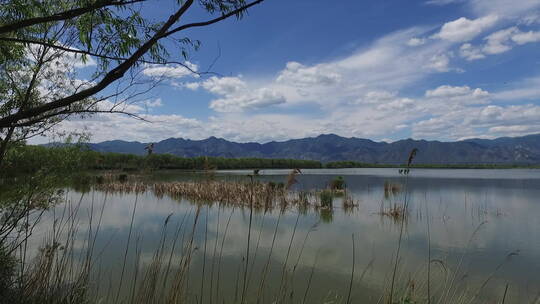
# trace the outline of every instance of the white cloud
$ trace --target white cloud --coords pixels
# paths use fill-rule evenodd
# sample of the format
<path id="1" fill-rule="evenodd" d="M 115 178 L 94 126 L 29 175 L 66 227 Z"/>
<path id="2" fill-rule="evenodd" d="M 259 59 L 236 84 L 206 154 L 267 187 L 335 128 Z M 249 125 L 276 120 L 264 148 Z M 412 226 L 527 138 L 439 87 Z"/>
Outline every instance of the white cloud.
<path id="1" fill-rule="evenodd" d="M 150 77 L 161 78 L 159 77 L 172 78 L 182 78 L 188 76 L 198 77 L 198 75 L 194 72 L 198 72 L 198 66 L 188 61 L 184 63 L 185 66 L 177 64 L 168 64 L 164 65 L 158 64 L 146 64 L 143 70 L 143 74 Z"/>
<path id="2" fill-rule="evenodd" d="M 446 54 L 436 54 L 430 58 L 428 63 L 426 66 L 427 68 L 432 69 L 439 72 L 446 72 L 450 70 L 449 68 L 450 60 L 449 56 Z"/>
<path id="3" fill-rule="evenodd" d="M 183 79 L 173 83 L 176 87 L 189 90 L 204 90 L 216 96 L 208 104 L 214 116 L 204 119 L 192 119 L 176 115 L 147 115 L 150 119 L 160 121 L 151 125 L 138 121 L 125 122 L 122 118 L 98 118 L 116 132 L 108 132 L 95 121 L 88 124 L 101 137 L 128 139 L 146 138 L 153 141 L 170 137 L 206 138 L 211 135 L 237 141 L 257 141 L 280 140 L 317 135 L 323 133 L 335 133 L 346 136 L 393 139 L 411 131 L 415 137 L 428 137 L 440 139 L 453 139 L 483 135 L 489 136 L 502 131 L 501 126 L 518 133 L 523 125 L 500 113 L 535 112 L 525 107 L 515 109 L 508 106 L 485 107 L 492 100 L 501 100 L 519 92 L 523 96 L 533 96 L 533 87 L 517 87 L 491 94 L 475 86 L 436 85 L 419 96 L 404 94 L 434 74 L 459 71 L 453 64 L 456 54 L 468 60 L 476 60 L 519 44 L 537 41 L 536 32 L 522 32 L 511 27 L 493 33 L 482 40 L 467 42 L 488 33 L 492 27 L 508 25 L 518 19 L 510 19 L 504 12 L 487 10 L 483 13 L 477 12 L 478 17 L 461 18 L 444 24 L 436 35 L 430 35 L 433 28 L 415 27 L 388 34 L 346 56 L 311 64 L 294 61 L 287 62 L 273 75 L 225 77 L 211 77 L 207 79 Z M 185 68 L 162 66 L 149 68 L 143 72 L 148 76 L 178 78 L 190 75 Z M 267 108 L 278 109 L 280 114 L 264 112 Z M 489 112 L 498 117 L 487 122 Z M 139 113 L 144 113 L 144 107 L 140 107 Z M 502 2 L 495 0 L 497 6 Z M 533 113 L 526 117 L 535 117 Z"/>
<path id="4" fill-rule="evenodd" d="M 273 105 L 281 104 L 286 102 L 285 96 L 279 92 L 273 89 L 265 87 L 255 88 L 250 88 L 247 83 L 238 77 L 216 77 L 214 76 L 201 83 L 202 87 L 213 94 L 223 96 L 210 102 L 210 108 L 218 112 L 241 112 L 247 110 L 259 109 Z"/>
<path id="5" fill-rule="evenodd" d="M 533 12 L 521 18 L 519 21 L 521 24 L 530 25 L 528 26 L 535 24 L 540 23 L 540 12 Z"/>
<path id="6" fill-rule="evenodd" d="M 426 43 L 426 39 L 424 38 L 418 38 L 414 37 L 416 38 L 412 38 L 407 41 L 407 45 L 412 47 L 424 45 Z"/>
<path id="7" fill-rule="evenodd" d="M 470 61 L 485 58 L 485 55 L 483 54 L 481 49 L 474 47 L 469 43 L 464 43 L 460 48 L 460 56 Z"/>
<path id="8" fill-rule="evenodd" d="M 99 142 L 109 140 L 119 139 L 129 141 L 135 141 L 152 142 L 165 139 L 171 137 L 186 137 L 195 138 L 202 133 L 203 123 L 195 119 L 186 118 L 180 115 L 173 114 L 169 115 L 149 115 L 141 114 L 140 116 L 150 122 L 144 121 L 132 118 L 125 115 L 115 114 L 98 114 L 82 119 L 72 119 L 63 121 L 56 130 L 64 131 L 90 132 L 92 142 Z"/>
<path id="9" fill-rule="evenodd" d="M 159 107 L 163 105 L 161 98 L 158 98 L 154 100 L 149 100 L 144 103 L 144 105 L 150 108 Z"/>
<path id="10" fill-rule="evenodd" d="M 377 110 L 386 111 L 397 111 L 397 112 L 405 110 L 409 110 L 415 107 L 416 103 L 413 99 L 407 98 L 399 98 L 388 103 L 377 106 Z"/>
<path id="11" fill-rule="evenodd" d="M 238 77 L 219 77 L 213 76 L 202 83 L 202 87 L 210 92 L 214 94 L 223 95 L 229 95 L 236 94 L 242 91 L 247 91 L 247 84 L 243 80 Z"/>
<path id="12" fill-rule="evenodd" d="M 449 47 L 445 42 L 435 41 L 413 48 L 406 46 L 410 39 L 424 35 L 427 29 L 414 28 L 390 34 L 376 41 L 372 46 L 361 49 L 344 58 L 312 65 L 307 65 L 296 62 L 290 62 L 272 79 L 253 79 L 248 82 L 240 77 L 212 77 L 198 84 L 189 84 L 191 90 L 200 87 L 220 97 L 211 102 L 210 108 L 219 112 L 227 112 L 261 108 L 271 105 L 283 104 L 283 108 L 304 105 L 312 105 L 326 111 L 345 104 L 361 104 L 363 100 L 373 98 L 373 92 L 395 92 L 431 74 L 451 71 L 450 62 L 451 52 L 441 51 Z"/>
<path id="13" fill-rule="evenodd" d="M 80 55 L 73 53 L 67 53 L 67 52 L 64 54 L 65 58 L 64 60 L 68 61 L 76 68 L 82 68 L 94 66 L 97 64 L 95 60 L 91 57 L 87 56 L 83 59 L 82 55 Z"/>
<path id="14" fill-rule="evenodd" d="M 376 104 L 385 103 L 391 101 L 395 99 L 397 94 L 395 92 L 379 91 L 370 91 L 360 98 L 353 103 L 358 104 Z"/>
<path id="15" fill-rule="evenodd" d="M 533 11 L 540 6 L 540 4 L 538 0 L 470 0 L 469 5 L 476 14 L 480 15 L 491 14 L 495 14 L 506 17 L 508 19 L 515 19 Z"/>
<path id="16" fill-rule="evenodd" d="M 479 112 L 478 116 L 470 118 L 471 123 L 489 126 L 511 126 L 532 124 L 536 125 L 540 125 L 540 106 L 531 104 L 527 104 L 525 105 L 497 106 L 493 105 L 488 105 Z"/>
<path id="17" fill-rule="evenodd" d="M 229 95 L 224 98 L 213 100 L 210 105 L 210 108 L 218 112 L 240 112 L 246 110 L 258 109 L 274 105 L 281 104 L 286 102 L 285 97 L 276 91 L 266 88 L 261 88 L 252 92 L 250 91 L 246 91 Z"/>
<path id="18" fill-rule="evenodd" d="M 191 90 L 196 90 L 200 87 L 200 83 L 194 82 L 189 82 L 191 83 L 187 83 L 183 84 L 183 87 L 187 88 Z"/>
<path id="19" fill-rule="evenodd" d="M 288 62 L 285 69 L 281 71 L 279 76 L 277 78 L 277 82 L 288 84 L 295 86 L 327 85 L 332 85 L 340 82 L 342 76 L 331 68 L 333 67 L 324 64 L 308 67 L 296 62 Z"/>
<path id="20" fill-rule="evenodd" d="M 460 56 L 470 61 L 484 58 L 488 55 L 500 54 L 510 50 L 517 45 L 522 45 L 527 43 L 540 42 L 540 32 L 531 31 L 527 32 L 522 32 L 518 27 L 515 26 L 497 31 L 484 38 L 486 42 L 483 46 L 474 46 L 469 43 L 463 44 L 460 48 Z"/>
<path id="21" fill-rule="evenodd" d="M 505 89 L 500 91 L 493 94 L 493 98 L 500 100 L 510 101 L 515 100 L 540 99 L 540 77 L 533 77 L 520 81 L 510 84 L 510 88 Z"/>
<path id="22" fill-rule="evenodd" d="M 413 133 L 415 137 L 426 138 L 436 138 L 441 136 L 441 134 L 447 134 L 450 139 L 458 139 L 482 136 L 496 137 L 499 136 L 518 136 L 528 134 L 536 130 L 540 130 L 540 106 L 531 104 L 517 105 L 501 106 L 489 105 L 481 107 L 463 107 L 448 111 L 437 116 L 417 122 L 413 126 Z"/>
<path id="23" fill-rule="evenodd" d="M 483 52 L 487 54 L 497 54 L 505 52 L 511 49 L 513 47 L 506 43 L 510 41 L 511 37 L 520 32 L 517 27 L 511 27 L 506 29 L 498 31 L 489 35 L 485 39 L 487 42 L 483 48 Z"/>
<path id="24" fill-rule="evenodd" d="M 474 38 L 479 35 L 486 30 L 495 25 L 499 18 L 497 15 L 489 15 L 481 18 L 471 20 L 464 17 L 462 17 L 453 21 L 445 23 L 441 28 L 440 32 L 434 35 L 433 37 L 454 42 L 463 42 L 468 41 Z"/>
<path id="25" fill-rule="evenodd" d="M 515 34 L 512 38 L 513 41 L 520 45 L 528 43 L 536 42 L 540 42 L 540 32 L 528 31 L 530 32 L 522 32 Z"/>
<path id="26" fill-rule="evenodd" d="M 489 93 L 479 88 L 473 90 L 468 86 L 454 86 L 444 85 L 432 90 L 426 90 L 425 96 L 429 98 L 464 98 L 483 99 L 489 97 Z"/>

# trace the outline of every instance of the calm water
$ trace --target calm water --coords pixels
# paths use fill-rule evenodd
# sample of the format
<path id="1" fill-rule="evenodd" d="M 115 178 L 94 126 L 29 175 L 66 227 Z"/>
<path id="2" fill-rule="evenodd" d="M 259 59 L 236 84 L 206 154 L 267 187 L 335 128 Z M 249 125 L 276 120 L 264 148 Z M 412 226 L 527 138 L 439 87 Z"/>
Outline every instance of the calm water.
<path id="1" fill-rule="evenodd" d="M 349 192 L 358 203 L 358 208 L 349 213 L 342 209 L 340 198 L 335 198 L 333 212 L 318 212 L 314 209 L 302 214 L 295 209 L 266 212 L 258 211 L 253 214 L 245 297 L 253 301 L 258 295 L 266 264 L 269 269 L 260 303 L 273 303 L 281 286 L 287 286 L 287 303 L 301 303 L 306 295 L 306 303 L 346 302 L 353 262 L 352 237 L 355 241 L 355 271 L 352 290 L 352 303 L 376 303 L 389 287 L 401 224 L 380 214 L 381 209 L 403 201 L 406 192 L 410 203 L 410 214 L 405 224 L 396 284 L 399 295 L 403 295 L 407 282 L 413 282 L 416 296 L 426 295 L 428 256 L 431 258 L 431 294 L 439 294 L 449 290 L 446 302 L 460 302 L 459 297 L 466 293 L 468 303 L 500 303 L 507 285 L 506 303 L 531 303 L 540 291 L 540 170 L 412 170 L 408 181 L 394 169 L 345 169 L 341 170 L 304 170 L 295 189 L 324 188 L 337 174 L 345 177 Z M 150 264 L 163 236 L 167 258 L 170 254 L 175 235 L 179 238 L 172 256 L 174 269 L 181 254 L 181 241 L 188 242 L 198 206 L 187 201 L 178 201 L 165 197 L 160 199 L 149 193 L 138 195 L 107 194 L 99 192 L 80 193 L 70 190 L 68 196 L 72 206 L 82 202 L 78 214 L 78 239 L 75 244 L 80 254 L 86 251 L 85 239 L 92 221 L 94 233 L 103 209 L 94 251 L 95 263 L 92 289 L 96 298 L 112 303 L 124 268 L 121 295 L 130 295 L 136 268 L 141 273 Z M 193 241 L 196 248 L 189 269 L 188 289 L 191 301 L 213 302 L 238 303 L 242 293 L 249 223 L 249 209 L 203 205 L 200 213 Z M 58 218 L 64 209 L 64 204 L 48 214 L 37 229 L 32 244 L 35 249 L 49 233 L 53 216 Z M 157 181 L 197 179 L 201 176 L 170 171 L 160 173 L 152 178 Z M 258 180 L 284 182 L 289 170 L 264 170 Z M 244 179 L 248 171 L 220 171 L 217 179 Z M 384 183 L 399 184 L 405 191 L 385 194 Z M 130 242 L 123 268 L 128 237 Z M 218 291 L 220 301 L 215 300 Z"/>

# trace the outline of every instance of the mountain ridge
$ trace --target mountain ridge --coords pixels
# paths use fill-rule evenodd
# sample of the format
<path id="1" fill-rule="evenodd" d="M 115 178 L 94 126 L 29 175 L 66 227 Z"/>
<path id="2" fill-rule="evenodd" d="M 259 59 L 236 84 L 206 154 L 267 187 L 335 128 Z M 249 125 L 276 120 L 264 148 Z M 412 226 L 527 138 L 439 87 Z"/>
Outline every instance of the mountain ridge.
<path id="1" fill-rule="evenodd" d="M 534 134 L 518 137 L 503 137 L 492 139 L 484 139 L 476 138 L 452 142 L 406 139 L 390 143 L 355 137 L 344 137 L 334 134 L 321 134 L 320 136 L 261 143 L 252 142 L 240 143 L 226 140 L 222 138 L 212 137 L 200 140 L 195 140 L 180 138 L 169 138 L 155 143 L 153 152 L 161 154 L 166 153 L 184 157 L 210 156 L 215 157 L 229 157 L 290 158 L 316 160 L 324 162 L 337 161 L 353 161 L 370 163 L 393 164 L 402 163 L 407 157 L 409 152 L 415 147 L 419 150 L 415 159 L 415 163 L 432 164 L 507 164 L 511 163 L 534 164 L 540 164 L 540 134 Z M 88 143 L 89 149 L 101 152 L 111 152 L 144 155 L 147 143 L 132 141 L 113 140 L 97 143 Z"/>

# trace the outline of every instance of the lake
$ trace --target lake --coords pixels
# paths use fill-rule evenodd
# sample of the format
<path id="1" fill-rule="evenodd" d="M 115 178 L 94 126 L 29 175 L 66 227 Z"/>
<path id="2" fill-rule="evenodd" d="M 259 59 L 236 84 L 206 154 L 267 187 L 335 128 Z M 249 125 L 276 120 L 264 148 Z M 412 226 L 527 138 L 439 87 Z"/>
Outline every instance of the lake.
<path id="1" fill-rule="evenodd" d="M 264 211 L 216 204 L 196 204 L 185 199 L 159 198 L 151 192 L 136 194 L 66 191 L 67 202 L 46 213 L 36 228 L 29 245 L 33 255 L 51 233 L 54 221 L 71 223 L 77 228 L 73 241 L 74 260 L 81 262 L 88 252 L 92 252 L 91 295 L 96 302 L 111 303 L 146 297 L 149 290 L 158 294 L 158 303 L 166 298 L 164 289 L 169 289 L 186 256 L 190 255 L 182 282 L 185 300 L 198 303 L 237 303 L 243 298 L 250 303 L 348 303 L 376 303 L 394 287 L 394 300 L 407 297 L 425 302 L 428 292 L 439 303 L 502 303 L 533 303 L 540 291 L 540 170 L 516 169 L 497 170 L 413 169 L 407 177 L 399 174 L 397 169 L 321 169 L 303 170 L 293 187 L 295 191 L 325 188 L 334 177 L 344 176 L 348 192 L 358 206 L 353 208 L 342 208 L 342 197 L 335 197 L 332 210 L 280 208 Z M 150 181 L 165 182 L 205 179 L 205 174 L 164 171 L 152 174 Z M 263 170 L 254 179 L 266 182 L 285 182 L 290 170 Z M 383 215 L 389 207 L 400 204 L 408 200 L 409 211 L 404 221 Z M 249 171 L 217 171 L 215 178 L 221 180 L 248 180 Z M 135 287 L 150 276 L 152 267 L 159 278 L 155 286 Z M 57 235 L 66 236 L 69 227 L 56 224 Z M 400 234 L 402 238 L 395 277 L 394 269 Z M 69 220 L 67 214 L 74 214 L 74 221 Z"/>

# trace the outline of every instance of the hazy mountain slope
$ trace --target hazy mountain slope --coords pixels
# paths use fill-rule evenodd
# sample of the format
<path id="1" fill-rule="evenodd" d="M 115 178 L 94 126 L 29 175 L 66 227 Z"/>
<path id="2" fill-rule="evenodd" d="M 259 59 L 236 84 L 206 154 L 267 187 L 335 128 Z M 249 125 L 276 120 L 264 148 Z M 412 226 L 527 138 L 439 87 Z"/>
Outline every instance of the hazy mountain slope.
<path id="1" fill-rule="evenodd" d="M 155 144 L 155 153 L 167 153 L 187 157 L 201 156 L 234 157 L 290 158 L 319 160 L 323 162 L 345 160 L 373 163 L 403 163 L 411 150 L 416 147 L 419 151 L 416 159 L 416 163 L 449 164 L 474 163 L 540 163 L 540 134 L 511 138 L 507 137 L 490 140 L 482 139 L 472 139 L 455 142 L 445 142 L 407 139 L 391 143 L 377 142 L 366 139 L 342 137 L 332 134 L 310 138 L 296 139 L 280 142 L 269 142 L 264 144 L 254 143 L 237 143 L 213 137 L 202 140 L 190 140 L 179 138 L 169 138 Z M 144 148 L 148 143 L 130 142 L 115 140 L 89 145 L 92 150 L 103 152 L 131 153 L 141 155 L 145 153 Z"/>

